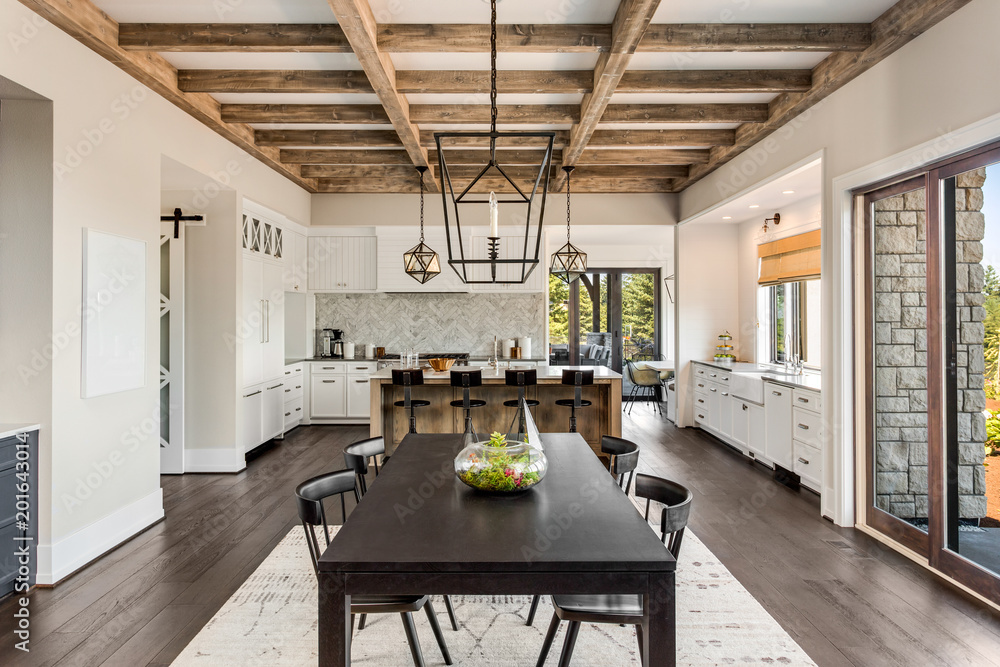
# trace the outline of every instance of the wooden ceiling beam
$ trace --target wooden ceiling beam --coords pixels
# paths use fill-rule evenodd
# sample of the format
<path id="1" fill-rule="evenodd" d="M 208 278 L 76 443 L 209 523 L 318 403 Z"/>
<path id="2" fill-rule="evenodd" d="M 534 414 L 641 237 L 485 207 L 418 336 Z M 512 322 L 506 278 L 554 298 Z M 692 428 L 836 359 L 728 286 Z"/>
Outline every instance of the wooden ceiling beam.
<path id="1" fill-rule="evenodd" d="M 318 146 L 352 148 L 402 148 L 402 143 L 394 130 L 255 130 L 256 145 L 265 146 L 291 147 L 298 146 Z"/>
<path id="2" fill-rule="evenodd" d="M 663 147 L 703 147 L 726 146 L 735 144 L 735 130 L 607 130 L 597 129 L 592 136 L 588 147 L 594 148 Z"/>
<path id="3" fill-rule="evenodd" d="M 625 72 L 639 42 L 659 5 L 660 0 L 621 0 L 612 24 L 612 39 L 610 49 L 600 54 L 594 73 L 593 91 L 585 95 L 581 104 L 579 121 L 570 129 L 570 142 L 564 150 L 562 163 L 565 167 L 575 165 L 601 120 L 621 79 Z M 564 172 L 557 179 L 554 189 L 559 191 L 567 179 Z"/>
<path id="4" fill-rule="evenodd" d="M 352 149 L 334 150 L 312 149 L 281 149 L 280 154 L 281 160 L 287 164 L 327 164 L 348 165 L 357 164 L 380 165 L 406 165 L 413 166 L 408 154 L 405 150 L 374 150 Z"/>
<path id="5" fill-rule="evenodd" d="M 679 192 L 739 155 L 827 97 L 941 21 L 968 4 L 971 0 L 901 0 L 872 23 L 871 27 L 873 38 L 871 45 L 861 53 L 835 53 L 827 57 L 813 69 L 813 86 L 807 93 L 788 93 L 780 95 L 770 103 L 768 118 L 737 128 L 735 145 L 713 149 L 709 162 L 693 167 L 689 178 L 676 182 L 675 187 Z"/>
<path id="6" fill-rule="evenodd" d="M 411 121 L 409 101 L 397 91 L 395 67 L 390 57 L 379 49 L 375 17 L 367 0 L 327 0 L 362 67 L 412 162 L 416 166 L 428 166 L 427 151 L 420 143 L 418 127 Z M 428 187 L 434 192 L 437 188 L 432 181 Z"/>
<path id="7" fill-rule="evenodd" d="M 871 27 L 868 23 L 810 24 L 737 24 L 717 23 L 683 24 L 656 24 L 649 27 L 637 47 L 637 52 L 855 52 L 862 51 L 870 46 L 872 39 Z"/>
<path id="8" fill-rule="evenodd" d="M 350 43 L 338 24 L 229 24 L 136 23 L 119 25 L 119 46 L 128 51 L 192 52 L 313 52 L 352 53 Z M 707 24 L 654 24 L 649 27 L 637 47 L 637 52 L 779 52 L 788 51 L 819 52 L 855 52 L 865 50 L 871 43 L 871 26 L 867 24 L 746 24 L 711 23 Z M 560 53 L 582 52 L 591 53 L 607 51 L 611 44 L 611 27 L 607 25 L 551 24 L 498 24 L 498 50 L 502 52 Z M 377 27 L 378 45 L 383 52 L 489 52 L 489 24 L 384 24 Z"/>
<path id="9" fill-rule="evenodd" d="M 155 53 L 136 54 L 126 51 L 118 45 L 119 25 L 88 0 L 75 0 L 71 2 L 52 0 L 21 0 L 24 5 L 120 68 L 135 79 L 195 118 L 220 135 L 306 190 L 313 191 L 317 183 L 309 179 L 302 178 L 298 167 L 282 164 L 277 149 L 257 146 L 254 142 L 254 130 L 247 125 L 230 123 L 222 118 L 220 104 L 210 95 L 185 93 L 177 87 L 177 70 L 160 55 Z"/>
<path id="10" fill-rule="evenodd" d="M 232 69 L 223 70 L 205 69 L 178 70 L 178 85 L 184 92 L 228 93 L 342 93 L 373 94 L 374 90 L 364 72 L 359 70 L 254 70 Z"/>
<path id="11" fill-rule="evenodd" d="M 485 149 L 489 147 L 488 140 L 483 138 L 463 137 L 442 139 L 443 146 L 449 147 L 459 147 Z M 521 137 L 513 139 L 508 139 L 503 143 L 508 148 L 537 146 L 542 147 L 546 143 L 545 139 L 534 137 Z M 421 143 L 429 148 L 436 148 L 435 131 L 429 130 L 421 130 Z M 569 134 L 568 130 L 556 130 L 553 142 L 554 148 L 561 148 L 568 142 Z"/>
<path id="12" fill-rule="evenodd" d="M 630 70 L 623 74 L 615 92 L 620 93 L 765 93 L 802 92 L 810 89 L 812 82 L 811 70 Z"/>
<path id="13" fill-rule="evenodd" d="M 341 165 L 327 164 L 307 164 L 302 166 L 302 173 L 317 178 L 364 179 L 397 179 L 401 180 L 412 179 L 415 184 L 419 184 L 419 177 L 415 167 L 411 164 L 389 165 L 345 164 Z"/>
<path id="14" fill-rule="evenodd" d="M 318 178 L 318 193 L 408 193 L 415 194 L 419 191 L 417 179 L 405 175 L 376 179 L 330 178 Z M 638 178 L 624 178 L 578 179 L 574 174 L 573 188 L 574 194 L 597 193 L 662 193 L 671 192 L 674 179 Z M 503 192 L 505 187 L 511 191 L 509 184 L 504 182 L 483 180 L 471 191 L 484 194 L 493 191 Z M 427 179 L 424 183 L 429 183 L 431 179 Z"/>
<path id="15" fill-rule="evenodd" d="M 224 122 L 246 123 L 301 124 L 390 124 L 389 116 L 380 105 L 268 104 L 224 104 L 220 106 Z M 599 123 L 605 124 L 624 123 L 730 123 L 763 122 L 768 118 L 768 104 L 690 104 L 668 105 L 617 104 L 607 106 Z M 446 125 L 461 124 L 489 125 L 490 109 L 488 105 L 461 104 L 457 105 L 410 105 L 410 118 L 413 123 Z M 570 124 L 578 120 L 580 109 L 574 105 L 498 105 L 499 124 Z M 433 132 L 424 131 L 421 142 L 426 145 L 433 145 Z"/>
<path id="16" fill-rule="evenodd" d="M 637 148 L 635 149 L 588 149 L 583 152 L 578 160 L 577 165 L 631 165 L 635 164 L 652 165 L 682 165 L 707 163 L 710 158 L 710 150 L 656 149 Z"/>
<path id="17" fill-rule="evenodd" d="M 352 53 L 351 45 L 340 26 L 335 24 L 235 24 L 229 23 L 207 24 L 153 23 L 123 24 L 119 25 L 118 42 L 121 47 L 130 51 L 186 52 L 313 52 Z"/>
<path id="18" fill-rule="evenodd" d="M 300 93 L 371 94 L 375 91 L 361 70 L 234 70 L 194 69 L 178 71 L 178 86 L 184 92 L 231 93 Z M 805 92 L 811 87 L 811 70 L 641 70 L 624 72 L 616 91 L 623 93 L 730 93 Z M 498 71 L 498 91 L 507 94 L 584 94 L 592 91 L 594 80 L 593 72 L 569 70 Z M 488 94 L 490 90 L 490 72 L 483 70 L 396 71 L 396 91 L 405 94 Z"/>

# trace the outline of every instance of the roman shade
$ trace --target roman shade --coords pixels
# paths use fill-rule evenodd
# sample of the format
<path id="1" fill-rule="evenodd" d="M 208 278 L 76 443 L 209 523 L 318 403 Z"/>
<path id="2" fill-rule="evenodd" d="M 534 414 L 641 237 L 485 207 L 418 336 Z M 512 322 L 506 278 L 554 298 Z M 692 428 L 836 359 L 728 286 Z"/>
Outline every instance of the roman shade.
<path id="1" fill-rule="evenodd" d="M 774 285 L 804 280 L 819 278 L 821 273 L 821 231 L 817 230 L 757 246 L 760 262 L 758 283 L 762 286 Z"/>

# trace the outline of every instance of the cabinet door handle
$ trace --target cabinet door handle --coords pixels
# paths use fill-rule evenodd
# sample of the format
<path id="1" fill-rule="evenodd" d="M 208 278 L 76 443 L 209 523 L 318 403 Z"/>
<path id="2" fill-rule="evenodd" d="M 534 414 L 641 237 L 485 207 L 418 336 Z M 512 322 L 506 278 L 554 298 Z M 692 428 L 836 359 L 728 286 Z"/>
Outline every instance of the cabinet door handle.
<path id="1" fill-rule="evenodd" d="M 291 373 L 291 371 L 285 371 L 284 374 L 286 375 L 290 375 Z"/>
<path id="2" fill-rule="evenodd" d="M 705 416 L 700 414 L 698 416 L 699 419 L 705 419 Z"/>
<path id="3" fill-rule="evenodd" d="M 704 400 L 702 399 L 698 399 L 699 404 L 700 403 L 704 403 Z"/>
<path id="4" fill-rule="evenodd" d="M 357 366 L 356 365 L 355 370 L 368 370 L 368 367 L 366 366 Z"/>
<path id="5" fill-rule="evenodd" d="M 800 423 L 800 424 L 797 425 L 798 428 L 804 430 L 809 430 L 809 426 Z"/>
<path id="6" fill-rule="evenodd" d="M 301 389 L 302 387 L 301 385 L 297 385 L 296 384 L 295 389 Z"/>
<path id="7" fill-rule="evenodd" d="M 776 391 L 772 391 L 772 394 L 779 397 L 783 395 L 781 392 Z"/>
<path id="8" fill-rule="evenodd" d="M 259 343 L 264 343 L 264 313 L 265 309 L 264 304 L 264 300 L 260 298 L 259 303 L 259 310 L 261 321 L 260 320 L 259 339 Z"/>
<path id="9" fill-rule="evenodd" d="M 710 391 L 713 392 L 717 392 L 717 389 L 715 388 L 711 388 Z"/>
<path id="10" fill-rule="evenodd" d="M 705 385 L 701 383 L 700 382 L 697 386 L 704 389 Z"/>
<path id="11" fill-rule="evenodd" d="M 287 412 L 283 415 L 287 417 L 291 415 L 291 412 Z"/>
<path id="12" fill-rule="evenodd" d="M 335 367 L 323 367 L 323 370 L 339 370 Z"/>
<path id="13" fill-rule="evenodd" d="M 742 410 L 744 411 L 748 411 L 748 406 L 745 404 L 742 405 Z"/>
<path id="14" fill-rule="evenodd" d="M 284 383 L 280 383 L 266 389 L 271 390 L 282 387 Z"/>
<path id="15" fill-rule="evenodd" d="M 295 411 L 300 411 L 303 409 L 301 408 L 296 408 Z"/>
<path id="16" fill-rule="evenodd" d="M 356 383 L 368 383 L 368 380 L 355 380 Z"/>
<path id="17" fill-rule="evenodd" d="M 807 465 L 809 464 L 809 460 L 805 459 L 806 458 L 799 457 L 798 460 L 801 463 L 805 465 Z"/>
<path id="18" fill-rule="evenodd" d="M 715 373 L 711 374 L 710 373 L 710 377 L 715 378 L 717 377 L 717 374 L 713 374 Z"/>
<path id="19" fill-rule="evenodd" d="M 800 396 L 797 400 L 802 403 L 808 403 L 810 402 L 809 399 L 801 397 Z"/>
<path id="20" fill-rule="evenodd" d="M 257 390 L 257 391 L 251 393 L 243 396 L 245 398 L 251 397 L 262 393 L 261 390 Z"/>
<path id="21" fill-rule="evenodd" d="M 289 393 L 293 390 L 289 389 L 287 389 L 286 388 L 285 393 Z"/>
<path id="22" fill-rule="evenodd" d="M 323 380 L 323 383 L 334 383 L 337 381 L 335 380 Z"/>
<path id="23" fill-rule="evenodd" d="M 729 393 L 728 392 L 724 392 L 720 395 L 725 396 L 729 396 Z"/>

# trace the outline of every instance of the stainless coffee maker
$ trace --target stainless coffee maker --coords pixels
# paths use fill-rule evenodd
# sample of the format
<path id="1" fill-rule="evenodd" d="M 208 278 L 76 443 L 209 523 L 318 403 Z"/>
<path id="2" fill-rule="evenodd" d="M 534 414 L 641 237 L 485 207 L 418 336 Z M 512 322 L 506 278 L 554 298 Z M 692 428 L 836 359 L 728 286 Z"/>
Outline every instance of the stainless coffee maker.
<path id="1" fill-rule="evenodd" d="M 322 357 L 331 357 L 335 330 L 331 329 L 322 329 L 317 337 L 317 342 L 318 352 L 317 356 Z"/>
<path id="2" fill-rule="evenodd" d="M 330 353 L 333 358 L 343 358 L 344 354 L 344 347 L 343 334 L 342 330 L 332 329 L 332 338 L 330 342 Z"/>

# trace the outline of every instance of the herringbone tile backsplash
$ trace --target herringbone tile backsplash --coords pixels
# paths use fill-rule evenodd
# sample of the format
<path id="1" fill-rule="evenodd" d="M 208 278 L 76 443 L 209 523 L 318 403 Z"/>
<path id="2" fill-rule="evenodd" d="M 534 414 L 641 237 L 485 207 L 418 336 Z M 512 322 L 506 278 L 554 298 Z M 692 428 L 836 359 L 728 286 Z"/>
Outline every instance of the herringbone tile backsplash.
<path id="1" fill-rule="evenodd" d="M 400 353 L 411 347 L 420 352 L 468 352 L 474 355 L 492 355 L 494 335 L 501 339 L 531 337 L 533 357 L 545 356 L 547 348 L 544 340 L 546 311 L 545 296 L 541 294 L 396 294 L 367 293 L 363 294 L 316 294 L 316 328 L 341 328 L 347 341 L 361 345 L 369 343 L 385 347 L 388 353 Z"/>

